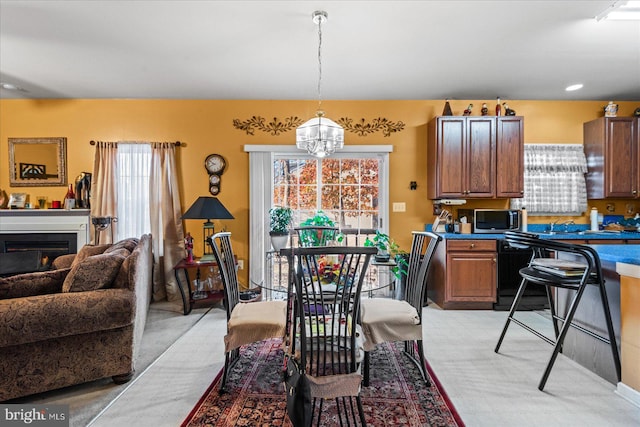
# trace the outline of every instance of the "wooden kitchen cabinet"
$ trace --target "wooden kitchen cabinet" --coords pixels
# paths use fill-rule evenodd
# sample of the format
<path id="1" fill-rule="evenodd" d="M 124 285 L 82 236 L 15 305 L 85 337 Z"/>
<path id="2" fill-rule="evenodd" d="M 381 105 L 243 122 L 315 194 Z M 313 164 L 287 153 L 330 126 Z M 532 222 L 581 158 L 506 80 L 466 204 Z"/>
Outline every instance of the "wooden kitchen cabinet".
<path id="1" fill-rule="evenodd" d="M 439 245 L 434 256 L 434 265 L 429 279 L 428 294 L 429 298 L 444 309 L 491 309 L 496 300 L 497 280 L 497 251 L 496 240 L 474 239 L 469 239 L 457 240 L 445 240 L 445 244 Z"/>
<path id="2" fill-rule="evenodd" d="M 640 198 L 640 118 L 624 117 L 607 118 L 603 117 L 584 123 L 583 127 L 584 149 L 587 161 L 588 171 L 586 178 L 588 199 L 623 198 Z"/>
<path id="3" fill-rule="evenodd" d="M 497 164 L 496 179 L 496 198 L 516 198 L 523 197 L 524 193 L 524 146 L 523 123 L 522 117 L 509 116 L 497 117 L 496 163 Z"/>
<path id="4" fill-rule="evenodd" d="M 473 198 L 522 197 L 524 187 L 523 174 L 524 153 L 522 117 L 508 116 L 499 117 L 491 116 L 440 116 L 431 120 L 428 125 L 428 197 L 432 199 L 443 198 Z"/>

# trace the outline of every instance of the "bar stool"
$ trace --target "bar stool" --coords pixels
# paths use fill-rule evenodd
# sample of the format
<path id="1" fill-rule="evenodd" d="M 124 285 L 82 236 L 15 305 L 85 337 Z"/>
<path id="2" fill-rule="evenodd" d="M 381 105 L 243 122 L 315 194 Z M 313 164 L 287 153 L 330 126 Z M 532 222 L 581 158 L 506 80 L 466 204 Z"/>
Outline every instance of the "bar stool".
<path id="1" fill-rule="evenodd" d="M 617 375 L 619 382 L 621 378 L 621 364 L 610 312 L 599 256 L 593 248 L 587 246 L 540 239 L 535 234 L 519 232 L 505 232 L 505 241 L 514 248 L 533 249 L 533 255 L 527 267 L 522 268 L 519 272 L 522 280 L 514 300 L 500 337 L 494 351 L 498 353 L 509 325 L 513 322 L 554 346 L 552 354 L 538 387 L 542 392 L 558 354 L 562 349 L 563 342 L 570 326 L 610 345 Z M 555 341 L 542 334 L 513 316 L 516 311 L 528 284 L 545 286 L 552 318 L 555 336 Z M 607 337 L 597 334 L 573 322 L 573 318 L 585 289 L 589 285 L 598 285 L 607 328 Z M 552 270 L 560 266 L 551 267 L 544 264 L 549 264 L 548 260 L 551 252 L 555 252 L 556 256 L 561 253 L 571 254 L 578 259 L 584 268 L 573 270 L 575 275 Z M 563 318 L 557 314 L 553 301 L 552 288 L 572 289 L 575 293 L 571 300 L 566 314 Z M 547 258 L 547 262 L 538 261 Z M 559 329 L 559 321 L 563 325 Z"/>

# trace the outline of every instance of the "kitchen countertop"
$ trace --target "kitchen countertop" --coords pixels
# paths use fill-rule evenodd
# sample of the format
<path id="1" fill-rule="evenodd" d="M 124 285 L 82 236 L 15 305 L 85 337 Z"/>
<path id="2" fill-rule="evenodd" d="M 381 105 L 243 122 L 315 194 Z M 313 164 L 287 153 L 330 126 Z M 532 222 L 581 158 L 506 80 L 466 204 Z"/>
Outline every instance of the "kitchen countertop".
<path id="1" fill-rule="evenodd" d="M 601 261 L 609 262 L 622 263 L 636 265 L 640 265 L 640 244 L 626 245 L 615 244 L 611 245 L 603 244 L 598 244 L 596 245 L 589 245 L 597 251 Z"/>
<path id="2" fill-rule="evenodd" d="M 603 240 L 637 240 L 640 244 L 640 232 L 626 231 L 621 232 L 605 231 L 593 232 L 589 231 L 588 226 L 580 224 L 570 225 L 567 232 L 562 231 L 553 234 L 546 232 L 548 224 L 529 224 L 528 231 L 532 233 L 537 233 L 541 239 L 568 240 L 590 240 L 594 239 Z M 445 239 L 492 239 L 499 240 L 504 238 L 503 233 L 488 233 L 490 234 L 478 233 L 463 234 L 455 233 L 437 233 Z M 431 231 L 431 223 L 424 228 Z"/>

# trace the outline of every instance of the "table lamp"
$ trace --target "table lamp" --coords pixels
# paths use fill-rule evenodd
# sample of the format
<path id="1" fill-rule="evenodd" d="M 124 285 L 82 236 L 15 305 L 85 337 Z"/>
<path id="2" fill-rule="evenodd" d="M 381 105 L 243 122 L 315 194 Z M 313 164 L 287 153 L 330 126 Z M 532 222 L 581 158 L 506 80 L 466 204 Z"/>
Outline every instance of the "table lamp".
<path id="1" fill-rule="evenodd" d="M 213 253 L 207 242 L 207 238 L 214 234 L 214 225 L 211 219 L 234 219 L 233 216 L 216 197 L 199 197 L 182 216 L 181 219 L 206 219 L 203 226 L 204 244 L 204 253 L 200 260 L 203 261 L 210 261 L 214 260 Z"/>

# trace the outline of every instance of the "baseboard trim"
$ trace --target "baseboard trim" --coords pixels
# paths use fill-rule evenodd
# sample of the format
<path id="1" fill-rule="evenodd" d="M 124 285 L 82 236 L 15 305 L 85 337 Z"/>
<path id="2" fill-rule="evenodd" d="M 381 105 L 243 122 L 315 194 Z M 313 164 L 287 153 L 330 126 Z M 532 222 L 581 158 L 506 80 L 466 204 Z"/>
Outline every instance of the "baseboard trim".
<path id="1" fill-rule="evenodd" d="M 628 386 L 621 382 L 620 381 L 617 385 L 616 393 L 638 407 L 640 407 L 640 392 Z"/>

